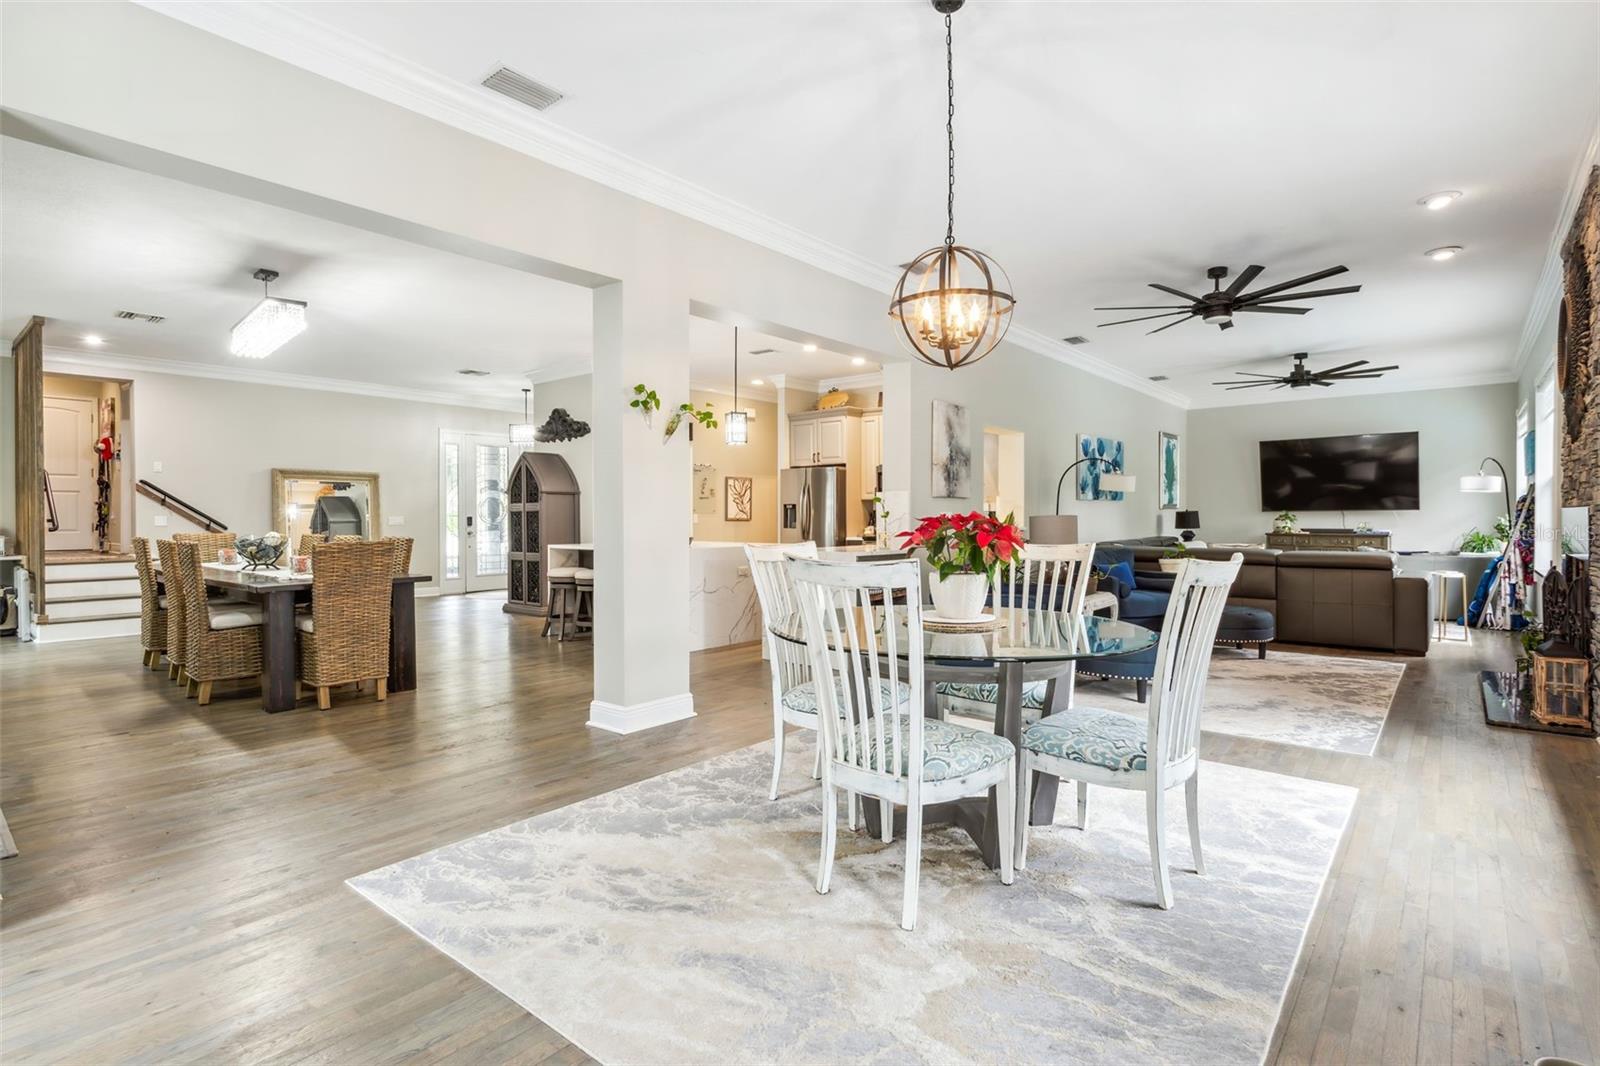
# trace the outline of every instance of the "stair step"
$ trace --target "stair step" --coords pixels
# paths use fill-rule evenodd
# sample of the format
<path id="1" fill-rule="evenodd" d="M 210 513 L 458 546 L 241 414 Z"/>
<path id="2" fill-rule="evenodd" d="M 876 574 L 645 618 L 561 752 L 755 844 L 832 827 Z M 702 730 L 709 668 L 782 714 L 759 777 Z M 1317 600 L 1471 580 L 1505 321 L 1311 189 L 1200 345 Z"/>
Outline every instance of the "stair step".
<path id="1" fill-rule="evenodd" d="M 47 562 L 45 566 L 45 577 L 48 582 L 94 580 L 114 578 L 137 578 L 137 571 L 132 561 L 124 562 L 80 563 L 67 563 L 59 564 Z"/>
<path id="2" fill-rule="evenodd" d="M 53 578 L 45 582 L 45 596 L 47 604 L 90 598 L 140 596 L 140 590 L 137 578 L 89 579 L 73 581 L 58 581 Z"/>
<path id="3" fill-rule="evenodd" d="M 78 640 L 133 636 L 137 637 L 140 630 L 140 619 L 137 614 L 130 617 L 116 616 L 105 618 L 94 617 L 41 623 L 36 629 L 35 639 L 40 643 L 52 643 Z"/>
<path id="4" fill-rule="evenodd" d="M 75 600 L 58 600 L 46 599 L 46 611 L 51 621 L 68 621 L 88 618 L 139 617 L 141 612 L 141 602 L 139 596 L 117 598 L 93 597 Z"/>

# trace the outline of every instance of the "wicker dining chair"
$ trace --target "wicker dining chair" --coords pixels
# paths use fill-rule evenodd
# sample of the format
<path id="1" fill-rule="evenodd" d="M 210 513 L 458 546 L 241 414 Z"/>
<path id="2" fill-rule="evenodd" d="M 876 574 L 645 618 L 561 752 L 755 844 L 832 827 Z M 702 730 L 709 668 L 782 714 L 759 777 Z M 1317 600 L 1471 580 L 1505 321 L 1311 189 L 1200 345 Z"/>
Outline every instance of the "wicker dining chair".
<path id="1" fill-rule="evenodd" d="M 296 555 L 311 555 L 315 548 L 327 542 L 325 535 L 317 533 L 302 533 L 297 540 Z"/>
<path id="2" fill-rule="evenodd" d="M 404 576 L 409 574 L 414 541 L 408 537 L 384 538 L 384 542 L 389 543 L 394 548 L 393 571 L 394 576 Z"/>
<path id="3" fill-rule="evenodd" d="M 202 707 L 210 703 L 213 682 L 240 679 L 260 679 L 263 667 L 262 642 L 262 611 L 258 605 L 227 601 L 209 602 L 201 568 L 201 545 L 191 542 L 176 544 L 178 574 L 184 606 L 184 622 L 187 638 L 185 671 Z"/>
<path id="4" fill-rule="evenodd" d="M 169 665 L 168 675 L 170 680 L 186 685 L 187 633 L 185 622 L 184 599 L 181 592 L 177 543 L 173 540 L 159 540 L 156 545 L 162 573 L 162 582 L 165 588 L 166 652 Z"/>
<path id="5" fill-rule="evenodd" d="M 375 681 L 376 699 L 383 702 L 387 696 L 392 590 L 395 548 L 390 542 L 357 539 L 337 541 L 318 547 L 313 566 L 311 611 L 296 616 L 299 684 L 316 688 L 319 709 L 330 709 L 332 686 Z"/>
<path id="6" fill-rule="evenodd" d="M 217 562 L 223 547 L 236 547 L 236 534 L 232 532 L 206 532 L 202 533 L 175 533 L 172 539 L 178 543 L 192 543 L 198 548 L 200 563 Z"/>
<path id="7" fill-rule="evenodd" d="M 160 668 L 162 655 L 168 647 L 167 619 L 164 598 L 160 593 L 150 554 L 150 542 L 146 538 L 134 537 L 131 542 L 140 589 L 141 607 L 141 643 L 143 650 L 143 664 L 154 671 Z"/>

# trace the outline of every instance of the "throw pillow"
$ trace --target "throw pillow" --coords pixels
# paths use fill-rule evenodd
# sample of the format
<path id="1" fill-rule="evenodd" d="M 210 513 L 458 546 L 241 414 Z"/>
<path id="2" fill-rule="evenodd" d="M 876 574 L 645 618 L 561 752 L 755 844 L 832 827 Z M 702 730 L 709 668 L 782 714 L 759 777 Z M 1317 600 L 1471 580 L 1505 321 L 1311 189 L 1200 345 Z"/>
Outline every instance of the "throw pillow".
<path id="1" fill-rule="evenodd" d="M 1107 571 L 1107 576 L 1118 581 L 1126 586 L 1131 591 L 1138 588 L 1131 562 L 1123 561 L 1112 565 Z"/>

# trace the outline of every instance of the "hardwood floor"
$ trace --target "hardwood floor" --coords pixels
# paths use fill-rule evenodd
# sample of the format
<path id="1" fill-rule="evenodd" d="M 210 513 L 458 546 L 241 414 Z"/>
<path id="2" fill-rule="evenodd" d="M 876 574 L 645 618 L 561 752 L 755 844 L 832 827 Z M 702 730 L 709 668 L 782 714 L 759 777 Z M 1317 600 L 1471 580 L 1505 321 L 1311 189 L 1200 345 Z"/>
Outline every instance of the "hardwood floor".
<path id="1" fill-rule="evenodd" d="M 157 673 L 141 670 L 136 640 L 0 647 L 0 798 L 22 854 L 0 864 L 0 1057 L 5 1061 L 583 1062 L 584 1054 L 345 888 L 348 876 L 767 737 L 767 674 L 753 645 L 697 654 L 692 671 L 698 718 L 626 738 L 587 729 L 591 645 L 541 641 L 536 620 L 506 617 L 494 602 L 460 597 L 419 602 L 420 686 L 380 704 L 354 694 L 273 717 L 261 712 L 253 687 L 200 709 Z M 1276 1062 L 1513 1062 L 1553 1053 L 1593 1061 L 1600 1048 L 1600 883 L 1600 750 L 1593 742 L 1490 730 L 1482 724 L 1473 671 L 1510 662 L 1509 639 L 1481 636 L 1408 665 L 1377 755 L 1366 758 L 1207 734 L 1206 757 L 1357 786 L 1362 793 L 1311 927 L 1271 1056 Z M 1105 702 L 1112 692 L 1091 684 L 1082 699 Z"/>

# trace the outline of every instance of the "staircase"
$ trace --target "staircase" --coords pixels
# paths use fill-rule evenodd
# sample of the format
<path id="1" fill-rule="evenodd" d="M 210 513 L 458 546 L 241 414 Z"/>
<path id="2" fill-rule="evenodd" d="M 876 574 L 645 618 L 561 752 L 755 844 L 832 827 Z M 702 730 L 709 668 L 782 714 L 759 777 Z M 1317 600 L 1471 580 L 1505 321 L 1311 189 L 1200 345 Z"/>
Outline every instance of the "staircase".
<path id="1" fill-rule="evenodd" d="M 132 555 L 106 557 L 98 562 L 45 562 L 45 601 L 48 620 L 37 625 L 36 640 L 41 643 L 133 635 L 139 635 L 141 607 L 139 582 Z"/>

